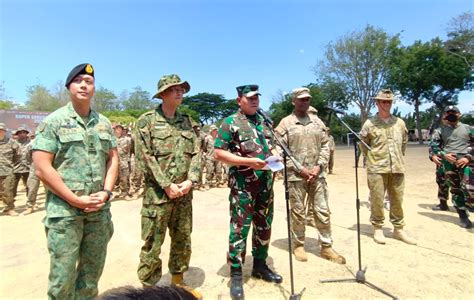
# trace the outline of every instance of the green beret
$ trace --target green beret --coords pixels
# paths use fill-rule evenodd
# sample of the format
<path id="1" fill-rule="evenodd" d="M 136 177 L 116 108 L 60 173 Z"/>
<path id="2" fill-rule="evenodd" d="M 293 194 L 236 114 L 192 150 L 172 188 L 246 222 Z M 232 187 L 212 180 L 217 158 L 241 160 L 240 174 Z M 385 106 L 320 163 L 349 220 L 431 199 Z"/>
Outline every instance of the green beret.
<path id="1" fill-rule="evenodd" d="M 250 84 L 248 85 L 244 85 L 237 87 L 236 88 L 239 98 L 240 96 L 251 97 L 255 95 L 261 95 L 258 90 L 259 86 L 254 84 Z"/>
<path id="2" fill-rule="evenodd" d="M 74 80 L 75 77 L 82 74 L 86 74 L 91 76 L 94 77 L 94 69 L 91 64 L 85 63 L 78 65 L 71 70 L 67 77 L 65 85 L 66 88 L 69 88 L 70 83 Z"/>

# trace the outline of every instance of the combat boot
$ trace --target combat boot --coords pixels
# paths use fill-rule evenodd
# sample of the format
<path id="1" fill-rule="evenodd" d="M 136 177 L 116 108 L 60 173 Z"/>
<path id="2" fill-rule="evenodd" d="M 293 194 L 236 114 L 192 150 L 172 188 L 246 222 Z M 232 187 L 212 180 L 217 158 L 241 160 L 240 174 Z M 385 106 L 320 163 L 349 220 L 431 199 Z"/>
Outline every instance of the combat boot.
<path id="1" fill-rule="evenodd" d="M 176 286 L 184 289 L 190 293 L 197 299 L 202 299 L 202 294 L 192 288 L 184 284 L 183 278 L 183 274 L 181 273 L 177 273 L 179 274 L 172 274 L 171 283 Z"/>
<path id="2" fill-rule="evenodd" d="M 3 213 L 10 216 L 18 216 L 19 214 L 13 209 L 7 209 L 9 210 L 4 210 Z"/>
<path id="3" fill-rule="evenodd" d="M 449 207 L 447 203 L 447 201 L 440 200 L 440 204 L 439 204 L 433 207 L 432 208 L 433 211 L 449 211 Z"/>
<path id="4" fill-rule="evenodd" d="M 23 216 L 31 214 L 34 212 L 34 208 L 32 207 L 28 207 L 22 214 Z"/>
<path id="5" fill-rule="evenodd" d="M 460 209 L 456 207 L 455 207 L 460 219 L 460 221 L 459 226 L 463 228 L 470 229 L 472 228 L 472 222 L 470 221 L 466 210 Z"/>
<path id="6" fill-rule="evenodd" d="M 373 237 L 375 242 L 379 244 L 384 244 L 386 243 L 386 239 L 383 232 L 382 228 L 374 228 L 374 237 Z"/>
<path id="7" fill-rule="evenodd" d="M 341 255 L 336 252 L 331 246 L 323 246 L 321 247 L 321 251 L 320 253 L 321 257 L 335 263 L 341 264 L 345 264 L 346 263 L 346 259 Z"/>
<path id="8" fill-rule="evenodd" d="M 245 298 L 244 295 L 242 271 L 241 267 L 231 267 L 231 279 L 230 292 L 232 300 L 242 300 Z"/>
<path id="9" fill-rule="evenodd" d="M 309 259 L 307 259 L 307 255 L 304 249 L 304 246 L 297 246 L 294 250 L 293 252 L 295 256 L 296 260 L 304 262 L 305 262 Z"/>
<path id="10" fill-rule="evenodd" d="M 413 238 L 408 235 L 402 228 L 395 228 L 393 234 L 393 238 L 404 242 L 411 245 L 416 245 L 417 243 L 417 241 Z"/>
<path id="11" fill-rule="evenodd" d="M 268 282 L 281 283 L 283 279 L 280 275 L 271 270 L 266 263 L 265 260 L 255 259 L 254 260 L 252 272 L 252 277 L 259 278 L 257 279 L 262 279 Z"/>

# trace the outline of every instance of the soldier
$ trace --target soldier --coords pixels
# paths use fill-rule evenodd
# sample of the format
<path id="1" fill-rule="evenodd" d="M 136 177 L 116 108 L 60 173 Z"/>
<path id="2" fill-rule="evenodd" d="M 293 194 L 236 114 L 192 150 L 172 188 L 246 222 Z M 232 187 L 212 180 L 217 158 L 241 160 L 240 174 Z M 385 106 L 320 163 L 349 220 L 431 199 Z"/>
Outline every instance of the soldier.
<path id="1" fill-rule="evenodd" d="M 158 83 L 158 91 L 153 98 L 162 98 L 162 103 L 155 110 L 144 113 L 137 121 L 136 148 L 137 162 L 142 163 L 145 177 L 145 195 L 143 199 L 141 236 L 145 243 L 141 249 L 138 270 L 138 277 L 144 286 L 154 286 L 160 279 L 162 275 L 161 248 L 168 228 L 171 239 L 169 266 L 173 284 L 183 285 L 183 273 L 188 270 L 191 254 L 192 208 L 192 189 L 199 179 L 200 171 L 199 140 L 192 128 L 193 122 L 190 117 L 177 111 L 183 100 L 183 95 L 191 89 L 188 81 L 181 81 L 178 75 L 173 74 L 161 77 Z M 199 296 L 198 292 L 188 288 Z"/>
<path id="2" fill-rule="evenodd" d="M 282 283 L 282 277 L 270 269 L 266 263 L 271 234 L 271 226 L 273 217 L 272 172 L 268 170 L 262 170 L 266 165 L 265 159 L 271 155 L 270 148 L 265 136 L 266 126 L 262 117 L 256 114 L 259 104 L 259 96 L 258 85 L 244 85 L 236 88 L 238 93 L 237 102 L 240 107 L 238 111 L 225 119 L 221 125 L 214 145 L 216 159 L 229 165 L 230 209 L 230 227 L 228 259 L 230 266 L 231 279 L 230 292 L 232 299 L 244 299 L 242 276 L 242 266 L 245 260 L 247 237 L 251 224 L 253 224 L 252 247 L 253 265 L 252 276 L 269 282 Z"/>
<path id="3" fill-rule="evenodd" d="M 436 182 L 438 186 L 438 193 L 437 197 L 438 197 L 439 204 L 432 207 L 432 210 L 437 211 L 449 211 L 449 207 L 447 203 L 449 196 L 449 188 L 445 174 L 444 168 L 442 162 L 442 158 L 434 154 L 431 146 L 429 149 L 429 158 L 436 166 L 436 172 L 435 170 L 436 178 Z"/>
<path id="4" fill-rule="evenodd" d="M 17 194 L 18 185 L 21 178 L 23 184 L 26 188 L 26 193 L 28 194 L 27 182 L 30 171 L 30 163 L 27 158 L 28 152 L 28 147 L 30 140 L 28 136 L 29 132 L 25 127 L 19 127 L 14 135 L 18 137 L 16 140 L 19 145 L 19 149 L 20 159 L 15 163 L 13 172 L 15 176 L 14 185 L 14 198 Z"/>
<path id="5" fill-rule="evenodd" d="M 13 173 L 13 169 L 14 165 L 19 159 L 19 144 L 12 139 L 8 139 L 6 136 L 6 126 L 4 123 L 0 123 L 0 197 L 5 206 L 1 213 L 6 214 L 12 216 L 16 216 L 19 214 L 15 211 L 14 198 L 14 182 L 15 178 Z"/>
<path id="6" fill-rule="evenodd" d="M 325 126 L 315 121 L 314 116 L 307 114 L 311 98 L 308 88 L 295 88 L 292 93 L 292 102 L 294 106 L 294 110 L 292 114 L 282 119 L 274 132 L 286 143 L 294 158 L 296 163 L 289 159 L 288 168 L 289 193 L 291 206 L 291 225 L 292 240 L 295 258 L 299 261 L 307 261 L 307 255 L 304 249 L 305 237 L 305 226 L 307 222 L 318 229 L 321 246 L 321 257 L 340 264 L 346 264 L 346 259 L 332 249 L 333 240 L 331 235 L 330 214 L 325 170 L 328 163 L 330 152 L 328 134 Z M 311 218 L 306 218 L 306 211 Z"/>
<path id="7" fill-rule="evenodd" d="M 335 151 L 335 145 L 334 138 L 331 134 L 331 130 L 329 128 L 327 131 L 329 143 L 329 148 L 330 152 L 329 155 L 328 170 L 328 174 L 333 174 L 334 159 Z"/>
<path id="8" fill-rule="evenodd" d="M 393 101 L 393 93 L 387 89 L 383 89 L 374 98 L 378 111 L 376 115 L 364 123 L 361 132 L 362 139 L 373 149 L 369 152 L 365 146 L 361 148 L 367 158 L 367 179 L 370 192 L 370 205 L 371 213 L 370 220 L 374 229 L 374 242 L 381 244 L 385 244 L 386 240 L 382 229 L 385 217 L 384 212 L 383 203 L 385 192 L 387 192 L 390 203 L 390 221 L 394 227 L 393 237 L 411 245 L 416 245 L 416 240 L 409 236 L 403 229 L 405 225 L 403 210 L 402 206 L 404 187 L 404 175 L 405 169 L 404 162 L 404 158 L 407 142 L 407 130 L 403 121 L 399 118 L 391 115 L 390 111 Z"/>
<path id="9" fill-rule="evenodd" d="M 432 158 L 435 163 L 442 163 L 446 178 L 447 184 L 450 187 L 454 206 L 460 218 L 460 227 L 468 229 L 472 228 L 472 223 L 469 219 L 467 210 L 474 204 L 474 164 L 473 160 L 474 152 L 474 127 L 460 122 L 461 113 L 457 107 L 452 105 L 445 108 L 443 118 L 445 122 L 442 126 L 434 131 L 430 145 L 434 155 Z"/>
<path id="10" fill-rule="evenodd" d="M 206 158 L 206 189 L 209 189 L 209 187 L 216 187 L 222 183 L 222 166 L 221 162 L 215 159 L 214 154 L 214 144 L 218 129 L 215 125 L 211 125 L 209 135 L 205 136 Z"/>
<path id="11" fill-rule="evenodd" d="M 113 233 L 110 209 L 111 190 L 115 183 L 118 171 L 118 157 L 115 138 L 109 120 L 90 108 L 95 89 L 94 68 L 89 64 L 80 64 L 72 69 L 66 80 L 65 86 L 69 91 L 71 102 L 48 115 L 38 127 L 33 145 L 33 160 L 37 174 L 47 189 L 46 202 L 46 216 L 44 220 L 50 257 L 50 268 L 48 290 L 48 299 L 94 299 L 98 294 L 98 282 L 102 273 L 106 256 L 107 245 Z"/>
<path id="12" fill-rule="evenodd" d="M 200 145 L 200 153 L 201 165 L 200 167 L 201 173 L 200 173 L 198 182 L 196 185 L 195 189 L 197 190 L 201 190 L 204 188 L 203 185 L 203 174 L 202 174 L 206 164 L 205 153 L 206 149 L 205 148 L 205 141 L 206 135 L 205 133 L 201 131 L 201 126 L 197 124 L 196 123 L 193 127 L 195 133 L 198 138 Z"/>
<path id="13" fill-rule="evenodd" d="M 120 124 L 116 124 L 114 128 L 114 133 L 117 139 L 117 147 L 119 158 L 119 173 L 118 180 L 120 188 L 120 194 L 117 198 L 124 199 L 131 199 L 130 188 L 129 179 L 130 181 L 130 165 L 132 141 L 124 132 L 124 127 Z"/>
<path id="14" fill-rule="evenodd" d="M 30 135 L 30 143 L 28 144 L 26 152 L 27 152 L 26 157 L 28 162 L 30 166 L 30 171 L 28 176 L 27 185 L 27 204 L 26 202 L 27 209 L 21 215 L 28 215 L 32 213 L 37 207 L 36 201 L 37 199 L 37 195 L 39 188 L 40 182 L 39 178 L 35 175 L 36 170 L 32 162 L 32 147 L 35 136 L 32 132 Z"/>

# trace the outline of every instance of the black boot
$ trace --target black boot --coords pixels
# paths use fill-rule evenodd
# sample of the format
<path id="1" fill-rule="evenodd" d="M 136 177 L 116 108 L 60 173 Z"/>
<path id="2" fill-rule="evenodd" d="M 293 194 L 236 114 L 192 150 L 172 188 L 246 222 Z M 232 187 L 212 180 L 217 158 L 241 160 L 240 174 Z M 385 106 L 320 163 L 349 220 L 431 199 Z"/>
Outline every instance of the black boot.
<path id="1" fill-rule="evenodd" d="M 232 300 L 242 300 L 244 299 L 243 280 L 242 275 L 242 271 L 241 267 L 235 268 L 236 267 L 231 267 L 231 281 L 230 292 Z"/>
<path id="2" fill-rule="evenodd" d="M 447 201 L 440 200 L 442 201 L 439 202 L 441 203 L 437 205 L 433 207 L 432 206 L 432 210 L 437 211 L 449 211 L 449 205 L 448 207 Z"/>
<path id="3" fill-rule="evenodd" d="M 460 209 L 456 207 L 456 210 L 458 214 L 460 219 L 460 223 L 459 226 L 463 228 L 470 229 L 472 228 L 472 223 L 469 219 L 466 210 Z"/>
<path id="4" fill-rule="evenodd" d="M 282 278 L 282 277 L 270 269 L 267 265 L 265 261 L 265 260 L 254 259 L 252 274 L 252 276 L 258 278 L 258 279 L 262 279 L 268 282 L 281 283 L 283 279 Z"/>

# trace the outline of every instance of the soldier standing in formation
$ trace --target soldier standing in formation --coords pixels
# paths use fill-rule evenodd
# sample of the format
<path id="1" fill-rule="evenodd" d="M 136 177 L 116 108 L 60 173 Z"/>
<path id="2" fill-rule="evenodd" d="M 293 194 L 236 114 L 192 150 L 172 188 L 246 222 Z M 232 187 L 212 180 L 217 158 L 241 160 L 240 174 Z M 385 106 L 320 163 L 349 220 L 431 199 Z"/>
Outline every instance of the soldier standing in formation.
<path id="1" fill-rule="evenodd" d="M 222 163 L 215 159 L 214 144 L 217 134 L 218 129 L 215 125 L 211 125 L 209 134 L 205 138 L 205 144 L 206 166 L 206 189 L 212 188 L 216 187 L 223 182 L 222 177 Z"/>
<path id="2" fill-rule="evenodd" d="M 32 161 L 32 146 L 34 141 L 35 135 L 30 133 L 30 142 L 27 147 L 27 155 L 26 153 L 27 160 L 30 166 L 30 170 L 27 182 L 27 204 L 26 202 L 27 209 L 21 215 L 28 215 L 32 213 L 37 207 L 36 203 L 40 182 L 39 178 L 35 175 L 36 170 Z"/>
<path id="3" fill-rule="evenodd" d="M 114 133 L 117 139 L 117 147 L 119 158 L 119 170 L 118 181 L 120 189 L 120 193 L 118 198 L 123 199 L 130 199 L 131 196 L 130 191 L 130 163 L 132 147 L 132 143 L 130 138 L 124 133 L 124 127 L 120 124 L 116 124 L 114 128 Z"/>
<path id="4" fill-rule="evenodd" d="M 13 172 L 13 168 L 16 163 L 20 158 L 19 151 L 19 145 L 12 139 L 8 139 L 6 135 L 6 126 L 4 123 L 0 123 L 0 197 L 5 206 L 2 213 L 12 216 L 16 216 L 19 214 L 15 211 L 14 196 L 14 186 L 15 176 Z"/>
<path id="5" fill-rule="evenodd" d="M 28 195 L 28 191 L 27 182 L 30 171 L 30 164 L 27 158 L 28 154 L 28 147 L 30 140 L 28 136 L 29 132 L 25 127 L 19 127 L 15 133 L 16 141 L 19 145 L 19 153 L 20 157 L 18 161 L 15 163 L 13 172 L 15 176 L 13 194 L 16 198 L 19 181 L 21 180 L 26 189 Z"/>
<path id="6" fill-rule="evenodd" d="M 474 127 L 460 122 L 461 113 L 457 107 L 452 105 L 445 108 L 443 118 L 445 122 L 442 126 L 434 131 L 430 145 L 433 154 L 432 159 L 435 163 L 442 164 L 445 173 L 447 184 L 450 187 L 454 206 L 460 218 L 460 226 L 468 229 L 472 228 L 472 223 L 469 218 L 467 210 L 473 207 L 474 203 L 474 165 L 473 161 L 474 151 Z"/>
<path id="7" fill-rule="evenodd" d="M 393 237 L 411 245 L 416 245 L 416 240 L 410 237 L 403 229 L 405 225 L 403 210 L 402 206 L 404 187 L 404 176 L 405 168 L 404 157 L 408 139 L 405 124 L 400 118 L 393 116 L 390 112 L 393 101 L 393 94 L 390 90 L 384 89 L 379 92 L 374 99 L 379 112 L 376 115 L 364 123 L 360 134 L 362 139 L 371 147 L 371 151 L 362 146 L 362 150 L 367 158 L 367 179 L 370 192 L 370 205 L 371 213 L 370 220 L 374 229 L 374 241 L 379 244 L 385 244 L 386 240 L 382 228 L 385 220 L 383 204 L 385 192 L 387 192 L 390 203 L 390 221 L 394 227 Z"/>
<path id="8" fill-rule="evenodd" d="M 340 264 L 346 264 L 346 259 L 332 249 L 333 240 L 331 234 L 330 214 L 327 185 L 325 178 L 326 174 L 325 170 L 329 159 L 329 141 L 325 126 L 315 121 L 312 115 L 307 114 L 311 98 L 308 88 L 297 88 L 292 91 L 292 102 L 294 106 L 294 110 L 292 114 L 282 119 L 280 123 L 275 130 L 276 134 L 285 142 L 295 159 L 295 164 L 289 159 L 288 166 L 289 191 L 291 207 L 291 225 L 292 240 L 295 258 L 300 261 L 307 261 L 307 255 L 304 249 L 305 237 L 305 227 L 307 223 L 317 228 L 319 233 L 319 240 L 321 244 L 321 257 Z"/>
<path id="9" fill-rule="evenodd" d="M 69 90 L 71 102 L 48 115 L 37 128 L 37 135 L 33 145 L 33 160 L 37 174 L 47 189 L 46 204 L 46 216 L 43 221 L 46 228 L 47 243 L 50 256 L 50 268 L 48 290 L 48 299 L 94 299 L 98 294 L 98 283 L 104 267 L 108 243 L 113 233 L 113 227 L 110 210 L 110 199 L 118 171 L 118 157 L 115 139 L 111 125 L 107 118 L 91 109 L 91 103 L 95 90 L 94 68 L 89 64 L 80 64 L 72 69 L 66 80 L 65 86 Z"/>
<path id="10" fill-rule="evenodd" d="M 329 149 L 330 153 L 329 155 L 328 170 L 328 174 L 333 174 L 334 161 L 335 153 L 335 143 L 334 138 L 331 134 L 331 132 L 329 128 L 327 131 L 329 143 Z"/>
<path id="11" fill-rule="evenodd" d="M 270 146 L 267 142 L 264 130 L 266 126 L 262 117 L 256 114 L 259 104 L 259 96 L 258 85 L 244 85 L 236 88 L 238 93 L 237 102 L 240 107 L 239 111 L 223 120 L 215 142 L 215 153 L 216 159 L 231 166 L 229 170 L 230 204 L 230 227 L 228 261 L 230 265 L 231 279 L 230 293 L 233 299 L 244 299 L 242 271 L 242 266 L 245 260 L 247 237 L 252 223 L 253 224 L 252 249 L 253 263 L 252 276 L 269 282 L 282 283 L 282 277 L 270 269 L 266 262 L 271 234 L 271 226 L 273 218 L 273 179 L 272 172 L 268 170 L 262 170 L 266 165 L 265 159 L 272 155 Z"/>
<path id="12" fill-rule="evenodd" d="M 201 126 L 197 124 L 196 123 L 193 127 L 195 133 L 198 138 L 200 145 L 200 151 L 201 167 L 200 165 L 201 174 L 200 172 L 198 183 L 197 183 L 195 188 L 196 190 L 200 190 L 204 188 L 203 183 L 203 174 L 202 174 L 205 167 L 206 162 L 205 153 L 205 142 L 206 134 L 201 130 Z"/>
<path id="13" fill-rule="evenodd" d="M 142 229 L 141 234 L 144 244 L 141 249 L 138 270 L 139 279 L 145 287 L 155 285 L 160 279 L 162 274 L 161 247 L 168 229 L 171 239 L 171 245 L 169 261 L 169 270 L 172 275 L 172 284 L 183 285 L 183 273 L 188 270 L 191 254 L 192 210 L 192 186 L 198 183 L 200 172 L 199 140 L 193 130 L 193 122 L 190 117 L 177 111 L 183 100 L 183 95 L 191 89 L 188 81 L 182 81 L 177 74 L 162 76 L 158 83 L 158 91 L 153 97 L 162 99 L 162 103 L 155 110 L 144 113 L 137 121 L 136 148 L 137 161 L 143 164 L 143 168 L 145 175 L 145 192 L 141 214 Z M 200 293 L 189 288 L 200 298 Z"/>

